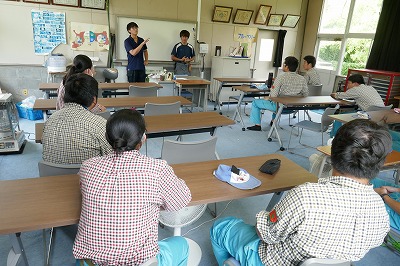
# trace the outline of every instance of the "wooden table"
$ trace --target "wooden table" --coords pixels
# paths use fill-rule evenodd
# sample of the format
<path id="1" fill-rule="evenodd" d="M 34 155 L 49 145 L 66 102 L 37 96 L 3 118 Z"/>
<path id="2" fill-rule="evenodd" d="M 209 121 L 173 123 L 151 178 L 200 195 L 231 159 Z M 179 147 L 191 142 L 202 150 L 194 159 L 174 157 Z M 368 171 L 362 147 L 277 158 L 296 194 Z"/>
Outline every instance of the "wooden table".
<path id="1" fill-rule="evenodd" d="M 190 76 L 186 78 L 188 79 L 178 79 L 174 80 L 175 84 L 175 85 L 178 89 L 178 95 L 181 95 L 182 89 L 184 88 L 196 90 L 200 90 L 198 95 L 200 104 L 201 93 L 203 92 L 203 111 L 207 113 L 208 99 L 210 81 L 196 77 L 190 77 Z M 198 104 L 199 107 L 201 105 L 199 104 Z"/>
<path id="2" fill-rule="evenodd" d="M 191 106 L 192 102 L 183 97 L 179 96 L 161 96 L 157 97 L 131 97 L 109 98 L 98 98 L 98 103 L 108 108 L 128 107 L 143 108 L 146 103 L 150 103 L 163 104 L 172 103 L 180 101 L 182 106 Z M 44 120 L 46 120 L 48 110 L 56 110 L 56 103 L 57 99 L 37 99 L 34 104 L 33 109 L 36 110 L 42 110 L 43 112 Z"/>
<path id="3" fill-rule="evenodd" d="M 189 205 L 205 204 L 266 194 L 275 193 L 268 205 L 269 211 L 278 202 L 284 191 L 306 182 L 317 182 L 317 177 L 285 157 L 278 154 L 265 155 L 249 157 L 226 159 L 214 161 L 178 164 L 172 166 L 177 176 L 184 179 L 192 194 L 192 200 Z M 19 232 L 38 230 L 46 228 L 64 226 L 78 223 L 80 214 L 81 199 L 78 175 L 66 175 L 64 176 L 56 176 L 6 181 L 0 181 L 0 206 L 2 219 L 0 219 L 0 234 L 9 234 L 13 244 L 13 250 L 19 252 L 15 255 L 21 255 L 24 263 L 28 264 L 20 237 Z M 251 190 L 239 190 L 224 182 L 217 180 L 212 173 L 217 168 L 219 164 L 234 165 L 245 168 L 249 173 L 261 181 L 261 186 Z M 280 170 L 274 175 L 262 174 L 258 169 L 265 161 L 276 157 L 281 160 Z"/>
<path id="4" fill-rule="evenodd" d="M 400 161 L 400 152 L 393 150 L 392 152 L 388 154 L 385 160 L 384 164 L 385 170 L 391 169 L 395 169 L 397 172 L 395 182 L 397 184 L 399 183 L 400 175 L 399 171 Z M 331 146 L 326 145 L 328 146 L 320 146 L 316 149 L 325 155 L 325 157 L 322 162 L 321 165 L 319 172 L 318 177 L 320 177 L 322 173 L 323 167 L 325 164 L 327 157 L 331 157 Z"/>
<path id="5" fill-rule="evenodd" d="M 147 132 L 146 131 L 147 138 L 152 138 L 170 136 L 210 132 L 213 136 L 217 127 L 226 126 L 236 123 L 232 120 L 215 112 L 200 112 L 196 113 L 174 114 L 170 115 L 148 116 L 144 116 L 146 124 Z M 35 123 L 35 139 L 36 143 L 41 143 L 43 131 L 44 123 Z"/>
<path id="6" fill-rule="evenodd" d="M 270 90 L 261 90 L 256 88 L 252 88 L 248 85 L 242 85 L 240 86 L 232 86 L 233 89 L 241 91 L 235 113 L 234 112 L 233 120 L 235 120 L 237 115 L 239 116 L 241 124 L 242 124 L 242 131 L 245 131 L 245 127 L 243 119 L 240 111 L 240 107 L 244 97 L 255 97 L 268 96 L 270 92 Z"/>
<path id="7" fill-rule="evenodd" d="M 123 89 L 124 90 L 129 90 L 129 85 L 133 85 L 146 88 L 147 87 L 155 87 L 162 88 L 162 86 L 157 83 L 151 82 L 140 82 L 134 83 L 124 82 L 122 82 L 117 83 L 99 83 L 99 90 L 114 90 L 114 91 Z M 48 99 L 51 92 L 57 91 L 60 85 L 60 83 L 40 83 L 39 86 L 39 90 L 44 91 L 46 94 Z M 126 93 L 127 96 L 130 93 Z"/>
<path id="8" fill-rule="evenodd" d="M 267 81 L 266 79 L 254 78 L 228 78 L 224 77 L 220 78 L 218 77 L 213 79 L 219 83 L 218 91 L 216 95 L 216 101 L 214 104 L 214 111 L 215 109 L 216 111 L 218 106 L 218 111 L 221 113 L 220 102 L 220 94 L 222 90 L 223 87 L 232 87 L 232 85 L 242 84 L 259 83 L 266 83 Z"/>
<path id="9" fill-rule="evenodd" d="M 377 122 L 379 122 L 382 121 L 384 117 L 386 120 L 386 124 L 393 124 L 400 123 L 400 114 L 398 114 L 392 109 L 388 109 L 390 110 L 370 111 L 367 112 L 369 116 L 370 116 L 372 121 Z M 341 122 L 346 123 L 355 119 L 358 119 L 357 113 L 343 113 L 345 114 L 329 115 L 329 117 L 330 117 Z"/>
<path id="10" fill-rule="evenodd" d="M 275 130 L 278 141 L 281 147 L 280 148 L 281 151 L 285 150 L 279 135 L 276 124 L 279 120 L 282 113 L 283 109 L 292 110 L 301 110 L 320 109 L 324 107 L 338 104 L 346 106 L 352 106 L 355 104 L 350 102 L 341 100 L 337 100 L 329 96 L 315 96 L 301 97 L 297 97 L 291 96 L 293 97 L 270 97 L 270 100 L 276 102 L 279 107 L 273 124 L 268 134 L 268 141 L 272 141 L 271 135 Z"/>

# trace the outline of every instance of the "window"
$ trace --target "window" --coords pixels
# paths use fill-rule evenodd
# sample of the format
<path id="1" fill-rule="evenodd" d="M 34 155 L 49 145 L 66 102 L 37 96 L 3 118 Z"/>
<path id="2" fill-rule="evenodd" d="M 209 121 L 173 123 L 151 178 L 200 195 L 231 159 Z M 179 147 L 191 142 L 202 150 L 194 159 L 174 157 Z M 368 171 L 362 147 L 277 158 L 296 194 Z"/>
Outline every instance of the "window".
<path id="1" fill-rule="evenodd" d="M 272 61 L 272 55 L 274 44 L 274 39 L 261 39 L 260 50 L 259 58 L 258 61 Z"/>
<path id="2" fill-rule="evenodd" d="M 316 48 L 317 54 L 317 68 L 322 68 L 336 71 L 337 74 L 346 75 L 349 68 L 365 68 L 366 63 L 371 49 L 382 5 L 383 0 L 325 0 L 324 3 L 319 27 L 317 44 Z"/>

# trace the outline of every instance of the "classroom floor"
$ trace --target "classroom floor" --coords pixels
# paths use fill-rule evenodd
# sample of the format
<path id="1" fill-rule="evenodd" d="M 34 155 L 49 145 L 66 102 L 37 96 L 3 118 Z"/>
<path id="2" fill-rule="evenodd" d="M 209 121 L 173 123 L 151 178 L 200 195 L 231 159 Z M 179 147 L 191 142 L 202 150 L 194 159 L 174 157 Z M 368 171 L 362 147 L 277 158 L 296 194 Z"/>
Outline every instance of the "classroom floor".
<path id="1" fill-rule="evenodd" d="M 271 114 L 267 111 L 263 118 L 263 132 L 242 131 L 239 123 L 234 125 L 217 129 L 216 136 L 218 136 L 217 149 L 220 158 L 229 158 L 276 153 L 280 153 L 287 157 L 306 169 L 310 169 L 308 158 L 311 154 L 316 153 L 316 149 L 300 145 L 297 137 L 292 138 L 291 145 L 291 152 L 279 150 L 279 145 L 277 141 L 267 142 L 267 136 Z M 39 177 L 37 163 L 41 159 L 42 145 L 34 143 L 34 123 L 40 121 L 32 121 L 21 119 L 20 123 L 23 130 L 30 134 L 24 152 L 19 155 L 0 155 L 0 180 L 6 180 Z M 221 202 L 217 204 L 217 210 L 219 217 L 234 216 L 239 217 L 251 224 L 255 224 L 255 214 L 267 206 L 271 195 L 264 195 L 228 202 Z M 212 224 L 212 217 L 207 210 L 198 221 L 182 229 L 182 234 L 194 240 L 201 246 L 203 254 L 200 266 L 212 266 L 217 265 L 212 250 L 209 238 L 209 230 Z M 72 255 L 72 246 L 77 226 L 68 226 L 56 229 L 56 237 L 52 252 L 51 265 L 74 265 L 75 261 Z M 43 253 L 42 230 L 22 233 L 22 238 L 30 265 L 44 265 Z M 362 260 L 352 263 L 356 265 L 369 266 L 381 265 L 390 266 L 399 265 L 400 257 L 386 248 L 381 246 L 368 252 Z M 0 265 L 6 265 L 7 256 L 11 245 L 8 236 L 1 235 L 0 240 Z M 303 133 L 302 142 L 315 147 L 321 145 L 321 133 L 313 133 L 308 131 Z M 160 157 L 162 142 L 162 138 L 148 140 L 148 155 L 154 157 Z M 280 132 L 286 148 L 291 128 L 288 124 L 288 115 L 283 115 L 280 124 L 284 128 Z M 159 240 L 173 235 L 173 228 L 159 228 Z M 208 134 L 204 134 L 186 135 L 182 137 L 184 141 L 206 139 Z M 223 106 L 223 114 L 233 116 L 234 107 L 232 104 L 228 114 L 227 106 Z M 380 174 L 384 179 L 392 180 L 392 170 Z M 313 120 L 317 122 L 321 115 L 312 113 Z M 248 116 L 244 116 L 246 127 L 251 125 Z M 211 104 L 208 110 L 212 110 Z M 247 112 L 251 111 L 249 106 Z M 327 134 L 325 139 L 329 139 Z"/>

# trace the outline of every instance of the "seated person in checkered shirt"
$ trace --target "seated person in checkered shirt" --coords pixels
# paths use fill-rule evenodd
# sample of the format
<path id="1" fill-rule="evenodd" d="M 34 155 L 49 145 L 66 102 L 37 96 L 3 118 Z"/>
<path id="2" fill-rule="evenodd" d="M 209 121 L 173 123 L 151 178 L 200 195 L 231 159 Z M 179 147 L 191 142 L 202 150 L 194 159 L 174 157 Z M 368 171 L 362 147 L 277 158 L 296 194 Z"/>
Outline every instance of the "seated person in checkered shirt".
<path id="1" fill-rule="evenodd" d="M 347 92 L 340 92 L 332 93 L 331 96 L 336 99 L 344 99 L 348 98 L 350 99 L 354 99 L 359 108 L 363 111 L 367 111 L 369 107 L 374 106 L 381 106 L 381 107 L 385 106 L 383 101 L 377 90 L 370 86 L 365 85 L 364 79 L 362 75 L 358 74 L 353 74 L 348 78 L 347 87 Z"/>
<path id="2" fill-rule="evenodd" d="M 256 214 L 256 226 L 246 224 L 240 219 L 232 217 L 224 218 L 216 221 L 210 231 L 211 241 L 215 256 L 219 265 L 232 256 L 243 265 L 277 265 L 294 266 L 309 258 L 331 258 L 349 261 L 356 261 L 362 258 L 370 249 L 381 245 L 389 229 L 389 220 L 383 200 L 374 190 L 369 181 L 377 175 L 391 149 L 391 138 L 387 129 L 369 120 L 357 119 L 346 124 L 339 129 L 337 136 L 333 139 L 331 160 L 333 168 L 333 175 L 326 178 L 320 178 L 317 183 L 306 183 L 290 190 L 271 212 L 263 211 Z"/>
<path id="3" fill-rule="evenodd" d="M 315 68 L 314 68 L 316 64 L 316 59 L 315 57 L 311 55 L 308 55 L 303 58 L 303 67 L 306 72 L 304 76 L 308 85 L 321 85 L 321 83 L 319 75 Z"/>
<path id="4" fill-rule="evenodd" d="M 299 63 L 298 59 L 292 56 L 290 56 L 285 58 L 282 69 L 285 73 L 280 75 L 275 78 L 272 88 L 271 87 L 270 97 L 289 96 L 308 96 L 308 88 L 307 83 L 304 77 L 296 73 Z M 273 112 L 272 119 L 270 124 L 271 126 L 276 115 L 277 107 L 276 103 L 270 100 L 262 99 L 253 100 L 251 109 L 250 120 L 256 124 L 246 129 L 256 131 L 261 131 L 261 110 L 268 110 Z"/>
<path id="5" fill-rule="evenodd" d="M 94 68 L 93 64 L 91 60 L 87 55 L 79 54 L 74 58 L 73 63 L 70 67 L 67 73 L 63 78 L 57 91 L 57 95 L 56 110 L 59 110 L 64 107 L 65 84 L 69 77 L 74 74 L 83 73 L 94 77 L 96 72 Z M 94 113 L 98 113 L 106 111 L 105 107 L 97 103 L 95 107 L 93 107 L 90 111 Z"/>
<path id="6" fill-rule="evenodd" d="M 107 155 L 93 158 L 83 162 L 79 172 L 82 197 L 82 207 L 78 230 L 72 252 L 77 260 L 77 265 L 134 265 L 138 265 L 156 256 L 159 265 L 187 265 L 188 243 L 184 238 L 177 236 L 158 241 L 158 220 L 160 208 L 169 211 L 176 211 L 186 206 L 191 201 L 191 193 L 183 180 L 178 178 L 171 167 L 164 160 L 149 158 L 138 151 L 146 140 L 145 130 L 145 122 L 141 114 L 134 110 L 125 109 L 116 112 L 108 119 L 106 127 L 106 138 L 115 151 Z"/>
<path id="7" fill-rule="evenodd" d="M 386 181 L 378 178 L 376 178 L 370 182 L 373 184 L 375 190 L 382 198 L 385 203 L 386 209 L 388 213 L 391 227 L 395 228 L 395 229 L 400 231 L 400 186 Z"/>
<path id="8" fill-rule="evenodd" d="M 336 99 L 354 99 L 359 108 L 363 111 L 367 111 L 371 106 L 381 106 L 381 107 L 385 106 L 383 101 L 381 97 L 377 91 L 371 86 L 365 85 L 364 79 L 362 75 L 358 74 L 353 74 L 348 78 L 347 87 L 347 92 L 342 92 L 332 93 L 331 96 Z M 334 137 L 338 129 L 342 126 L 341 122 L 334 120 L 333 127 L 330 133 L 330 137 Z"/>
<path id="9" fill-rule="evenodd" d="M 79 73 L 70 76 L 65 85 L 64 107 L 51 115 L 45 123 L 42 137 L 43 149 L 43 160 L 47 162 L 59 164 L 81 164 L 84 160 L 109 153 L 113 150 L 105 138 L 106 124 L 106 120 L 102 117 L 90 111 L 97 105 L 98 89 L 98 82 L 92 77 L 83 73 Z"/>

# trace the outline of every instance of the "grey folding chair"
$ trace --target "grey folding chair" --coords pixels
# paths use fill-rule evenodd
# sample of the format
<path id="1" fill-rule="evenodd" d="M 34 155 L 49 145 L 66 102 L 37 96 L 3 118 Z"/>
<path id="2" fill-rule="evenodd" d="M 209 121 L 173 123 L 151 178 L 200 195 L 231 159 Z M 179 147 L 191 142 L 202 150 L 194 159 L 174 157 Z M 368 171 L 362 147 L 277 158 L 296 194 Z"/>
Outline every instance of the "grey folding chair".
<path id="1" fill-rule="evenodd" d="M 320 123 L 307 120 L 304 120 L 299 122 L 294 125 L 293 125 L 290 136 L 288 144 L 288 148 L 289 150 L 293 129 L 296 127 L 301 128 L 301 130 L 299 138 L 299 142 L 301 145 L 301 138 L 303 131 L 303 129 L 309 130 L 315 132 L 321 132 L 322 141 L 320 145 L 324 145 L 324 132 L 326 132 L 329 127 L 329 126 L 333 121 L 334 120 L 328 116 L 331 115 L 335 114 L 335 113 L 339 107 L 332 108 L 328 107 L 329 108 L 326 108 L 321 118 L 321 122 Z"/>
<path id="2" fill-rule="evenodd" d="M 217 137 L 214 136 L 209 139 L 200 141 L 189 142 L 185 142 L 166 140 L 163 145 L 162 150 L 162 159 L 166 160 L 169 164 L 214 160 L 220 159 L 216 153 L 216 145 Z M 174 228 L 174 236 L 181 235 L 181 227 L 192 223 L 199 219 L 207 207 L 207 204 L 187 207 L 179 211 L 173 212 L 161 211 L 159 219 L 161 223 Z M 189 254 L 188 265 L 197 265 L 200 261 L 202 252 L 200 247 L 197 243 L 190 239 L 187 239 L 190 246 L 189 250 L 191 254 Z"/>
<path id="3" fill-rule="evenodd" d="M 308 85 L 309 96 L 321 96 L 322 94 L 322 84 L 318 84 L 320 85 Z"/>
<path id="4" fill-rule="evenodd" d="M 386 106 L 371 106 L 366 110 L 367 112 L 370 111 L 375 111 L 388 110 L 392 108 L 393 106 L 393 104 Z"/>
<path id="5" fill-rule="evenodd" d="M 170 114 L 177 114 L 181 113 L 181 103 L 182 102 L 178 101 L 177 102 L 165 104 L 147 103 L 145 104 L 144 115 L 147 116 L 152 116 Z M 147 140 L 145 143 L 146 154 L 147 156 Z M 178 139 L 182 138 L 179 135 L 177 139 Z M 164 136 L 163 139 L 164 141 Z"/>
<path id="6" fill-rule="evenodd" d="M 200 141 L 186 142 L 167 140 L 164 143 L 162 149 L 161 158 L 165 160 L 170 164 L 179 163 L 193 162 L 213 160 L 218 160 L 219 158 L 216 152 L 216 147 L 217 137 L 215 136 L 209 139 Z"/>
<path id="7" fill-rule="evenodd" d="M 158 95 L 158 88 L 156 87 L 141 87 L 133 85 L 130 85 L 129 88 L 129 96 L 134 97 L 157 97 Z"/>
<path id="8" fill-rule="evenodd" d="M 311 258 L 302 262 L 299 266 L 325 266 L 329 265 L 334 266 L 349 266 L 352 264 L 350 263 L 352 262 L 348 261 L 333 259 L 323 259 L 315 258 Z"/>
<path id="9" fill-rule="evenodd" d="M 145 104 L 144 115 L 147 116 L 151 116 L 169 114 L 177 114 L 181 113 L 181 103 L 182 102 L 178 101 L 177 102 L 165 104 L 147 103 Z"/>
<path id="10" fill-rule="evenodd" d="M 168 140 L 164 141 L 161 154 L 161 158 L 165 160 L 170 164 L 179 163 L 193 162 L 213 160 L 219 160 L 219 157 L 216 151 L 216 147 L 217 137 L 214 136 L 209 139 L 200 141 L 187 142 L 177 141 Z M 213 216 L 216 216 L 216 204 L 214 204 L 215 209 L 214 214 L 211 210 Z"/>
<path id="11" fill-rule="evenodd" d="M 325 259 L 311 258 L 306 260 L 299 264 L 299 266 L 329 266 L 327 265 L 336 266 L 351 266 L 351 262 L 347 261 L 332 259 Z M 232 257 L 225 261 L 224 260 L 223 266 L 240 266 L 240 263 Z"/>
<path id="12" fill-rule="evenodd" d="M 158 265 L 158 261 L 157 258 L 153 257 L 155 258 L 152 258 L 145 262 L 139 265 L 140 266 L 156 266 Z"/>
<path id="13" fill-rule="evenodd" d="M 309 96 L 321 96 L 322 94 L 322 84 L 318 84 L 320 85 L 308 85 Z M 311 122 L 311 117 L 308 111 L 310 110 L 304 110 L 304 114 L 308 116 L 308 117 Z"/>
<path id="14" fill-rule="evenodd" d="M 51 176 L 64 175 L 73 174 L 77 174 L 79 170 L 81 165 L 79 164 L 59 164 L 42 161 L 39 161 L 38 164 L 39 173 L 40 177 Z M 50 235 L 48 249 L 46 246 L 46 240 L 45 229 L 43 229 L 44 256 L 46 263 L 46 265 L 50 265 L 49 262 L 50 260 L 51 248 L 54 236 L 54 228 L 50 228 Z M 47 259 L 46 256 L 46 248 L 47 250 Z"/>

